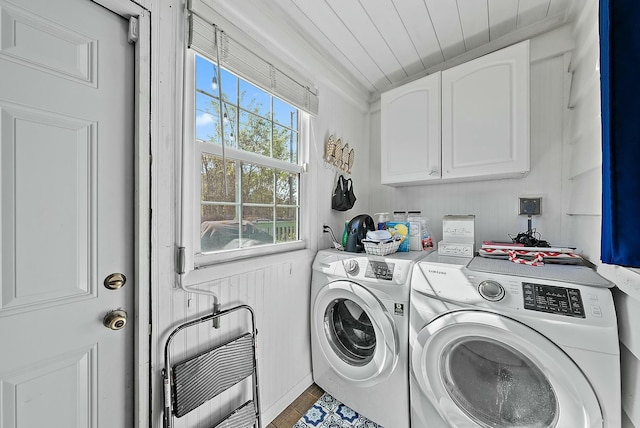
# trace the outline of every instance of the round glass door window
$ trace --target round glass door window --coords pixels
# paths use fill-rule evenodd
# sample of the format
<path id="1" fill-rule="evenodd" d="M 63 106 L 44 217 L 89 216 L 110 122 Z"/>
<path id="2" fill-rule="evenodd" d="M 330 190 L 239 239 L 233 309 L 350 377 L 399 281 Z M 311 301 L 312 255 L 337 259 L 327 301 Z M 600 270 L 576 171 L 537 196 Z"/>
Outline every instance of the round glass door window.
<path id="1" fill-rule="evenodd" d="M 324 319 L 324 327 L 330 344 L 335 353 L 345 362 L 354 366 L 363 366 L 370 362 L 373 358 L 376 346 L 376 338 L 374 328 L 369 317 L 363 308 L 352 300 L 342 298 L 333 300 L 326 309 Z"/>
<path id="2" fill-rule="evenodd" d="M 517 350 L 503 343 L 486 338 L 463 338 L 449 346 L 441 363 L 440 371 L 447 391 L 455 403 L 472 419 L 483 427 L 510 427 L 543 428 L 556 426 L 559 410 L 556 394 L 547 378 L 533 362 Z"/>

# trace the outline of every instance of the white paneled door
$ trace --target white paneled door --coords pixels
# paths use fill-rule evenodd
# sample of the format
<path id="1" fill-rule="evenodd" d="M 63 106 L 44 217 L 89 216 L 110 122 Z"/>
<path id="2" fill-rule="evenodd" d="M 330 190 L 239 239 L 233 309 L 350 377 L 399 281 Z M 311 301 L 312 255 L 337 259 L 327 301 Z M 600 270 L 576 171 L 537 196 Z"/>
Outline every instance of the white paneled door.
<path id="1" fill-rule="evenodd" d="M 1 428 L 80 427 L 133 427 L 133 187 L 134 97 L 134 46 L 127 41 L 128 21 L 89 0 L 0 0 L 0 134 L 1 204 L 0 377 L 0 424 Z M 104 325 L 105 315 L 114 310 L 126 311 L 129 324 L 122 319 L 112 319 L 111 330 Z"/>

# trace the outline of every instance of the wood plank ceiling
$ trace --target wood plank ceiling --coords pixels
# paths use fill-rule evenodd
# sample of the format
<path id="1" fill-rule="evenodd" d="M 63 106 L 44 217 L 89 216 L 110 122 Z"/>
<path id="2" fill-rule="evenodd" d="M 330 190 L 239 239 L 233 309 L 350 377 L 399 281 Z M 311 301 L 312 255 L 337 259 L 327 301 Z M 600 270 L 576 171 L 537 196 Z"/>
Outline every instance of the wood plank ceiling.
<path id="1" fill-rule="evenodd" d="M 272 4 L 307 42 L 333 63 L 342 72 L 347 73 L 371 94 L 378 94 L 385 90 L 434 71 L 444 64 L 451 63 L 460 58 L 477 56 L 569 22 L 576 0 L 272 0 Z"/>

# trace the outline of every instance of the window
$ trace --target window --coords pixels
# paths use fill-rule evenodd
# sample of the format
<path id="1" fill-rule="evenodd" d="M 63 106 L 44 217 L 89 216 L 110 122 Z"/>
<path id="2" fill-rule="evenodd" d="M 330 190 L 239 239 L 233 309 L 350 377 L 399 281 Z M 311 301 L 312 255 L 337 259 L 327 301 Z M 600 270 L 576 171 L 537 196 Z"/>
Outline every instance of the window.
<path id="1" fill-rule="evenodd" d="M 319 101 L 317 88 L 307 77 L 290 68 L 286 59 L 270 52 L 237 28 L 232 28 L 230 34 L 214 24 L 219 17 L 206 1 L 190 0 L 187 4 L 187 44 L 184 80 L 184 130 L 182 146 L 180 271 L 185 272 L 214 263 L 305 248 L 303 236 L 309 229 L 302 212 L 309 199 L 303 174 L 303 166 L 308 154 L 307 147 L 311 116 L 318 113 Z"/>
<path id="2" fill-rule="evenodd" d="M 195 253 L 204 255 L 234 252 L 251 248 L 241 254 L 263 254 L 265 246 L 271 246 L 270 253 L 288 248 L 285 244 L 300 243 L 300 183 L 302 169 L 300 159 L 300 125 L 301 113 L 297 108 L 250 83 L 202 56 L 191 51 L 194 67 L 193 101 L 192 105 L 194 133 L 193 150 L 195 160 L 194 197 L 198 238 L 194 242 Z"/>

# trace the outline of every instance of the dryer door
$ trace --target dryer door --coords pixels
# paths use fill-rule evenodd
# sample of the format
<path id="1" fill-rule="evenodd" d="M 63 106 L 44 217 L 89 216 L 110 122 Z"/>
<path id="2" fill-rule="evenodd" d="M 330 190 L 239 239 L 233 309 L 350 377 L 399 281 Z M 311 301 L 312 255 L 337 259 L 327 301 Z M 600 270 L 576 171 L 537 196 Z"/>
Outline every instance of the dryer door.
<path id="1" fill-rule="evenodd" d="M 316 335 L 323 355 L 337 374 L 348 381 L 357 382 L 362 386 L 371 385 L 387 379 L 397 362 L 399 347 L 397 332 L 391 316 L 383 304 L 371 292 L 361 285 L 350 281 L 335 281 L 322 288 L 316 297 L 311 317 L 311 332 Z"/>
<path id="2" fill-rule="evenodd" d="M 448 313 L 435 319 L 420 331 L 413 346 L 411 358 L 412 374 L 422 390 L 445 420 L 452 426 L 461 427 L 601 427 L 603 419 L 598 400 L 589 382 L 573 360 L 558 347 L 538 332 L 515 320 L 493 313 L 469 310 Z"/>

